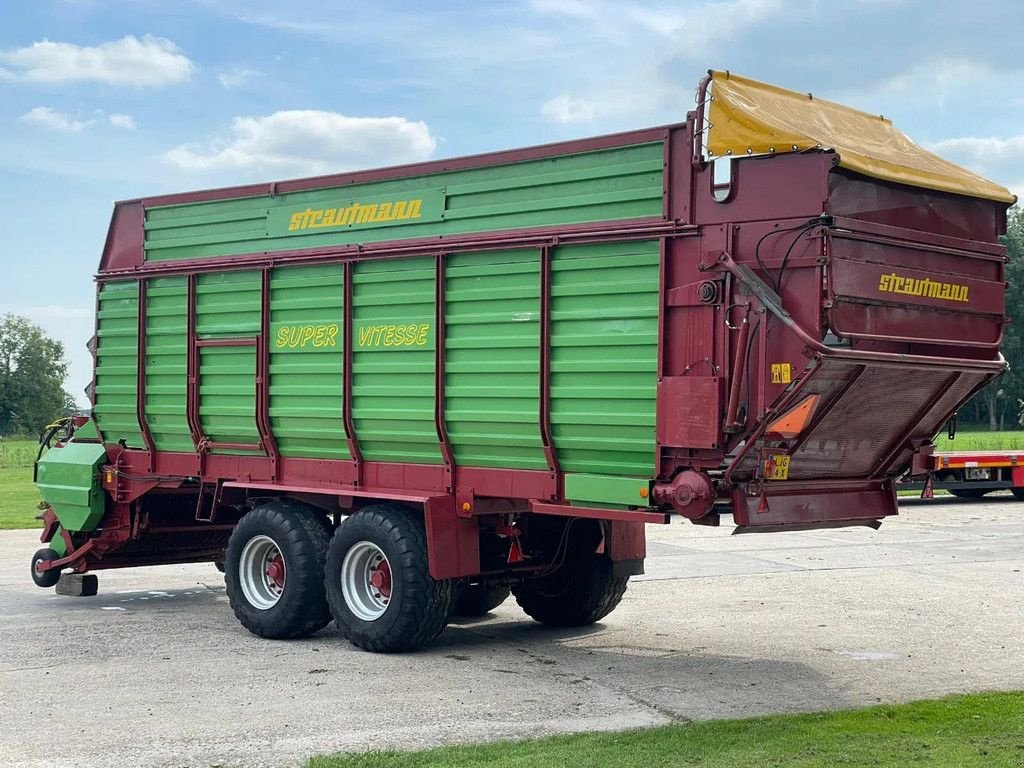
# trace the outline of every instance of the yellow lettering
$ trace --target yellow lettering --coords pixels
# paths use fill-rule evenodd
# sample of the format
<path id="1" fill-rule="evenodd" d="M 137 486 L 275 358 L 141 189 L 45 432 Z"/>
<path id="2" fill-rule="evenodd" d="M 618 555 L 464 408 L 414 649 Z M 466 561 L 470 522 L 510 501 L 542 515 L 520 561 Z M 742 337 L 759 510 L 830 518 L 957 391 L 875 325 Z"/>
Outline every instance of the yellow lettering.
<path id="1" fill-rule="evenodd" d="M 394 346 L 394 334 L 395 326 L 391 325 L 387 325 L 385 329 L 384 338 L 383 342 L 384 346 Z"/>
<path id="2" fill-rule="evenodd" d="M 394 203 L 391 214 L 391 220 L 394 220 L 407 218 L 406 211 L 407 204 L 405 200 Z"/>
<path id="3" fill-rule="evenodd" d="M 288 334 L 288 326 L 283 326 L 279 329 L 275 345 L 275 346 L 279 348 L 285 346 L 287 342 Z"/>
<path id="4" fill-rule="evenodd" d="M 421 208 L 422 200 L 420 199 L 409 200 L 409 205 L 407 218 L 420 218 L 421 214 Z"/>
<path id="5" fill-rule="evenodd" d="M 416 341 L 416 346 L 425 346 L 427 343 L 427 336 L 429 329 L 429 324 L 424 324 L 420 326 L 420 331 Z"/>
<path id="6" fill-rule="evenodd" d="M 296 230 L 301 227 L 302 216 L 302 212 L 294 212 L 291 217 L 288 228 L 290 232 Z"/>
<path id="7" fill-rule="evenodd" d="M 376 215 L 378 206 L 374 204 L 359 206 L 355 223 L 360 224 L 374 222 Z"/>
<path id="8" fill-rule="evenodd" d="M 392 203 L 386 202 L 379 205 L 375 221 L 380 222 L 390 221 L 391 215 Z"/>
<path id="9" fill-rule="evenodd" d="M 314 347 L 318 348 L 324 346 L 324 339 L 327 331 L 327 327 L 323 325 L 318 325 L 316 328 L 312 343 Z"/>
<path id="10" fill-rule="evenodd" d="M 336 347 L 336 338 L 339 328 L 338 324 L 332 324 L 327 327 L 327 335 L 325 345 L 327 346 Z"/>
<path id="11" fill-rule="evenodd" d="M 368 346 L 371 342 L 374 328 L 366 326 L 359 329 L 359 346 L 361 347 Z"/>

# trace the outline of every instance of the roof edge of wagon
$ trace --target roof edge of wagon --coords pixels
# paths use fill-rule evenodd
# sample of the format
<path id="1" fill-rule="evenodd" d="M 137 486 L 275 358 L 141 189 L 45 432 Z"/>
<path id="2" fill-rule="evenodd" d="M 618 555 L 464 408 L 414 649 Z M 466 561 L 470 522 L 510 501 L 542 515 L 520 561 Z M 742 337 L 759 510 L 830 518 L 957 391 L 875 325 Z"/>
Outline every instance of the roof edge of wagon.
<path id="1" fill-rule="evenodd" d="M 686 121 L 587 137 L 539 144 L 526 147 L 488 152 L 403 164 L 251 184 L 203 189 L 180 193 L 146 196 L 115 201 L 114 207 L 141 203 L 144 208 L 224 200 L 342 186 L 461 170 L 492 165 L 507 164 L 568 154 L 589 152 L 632 144 L 663 140 L 669 131 L 686 128 Z"/>

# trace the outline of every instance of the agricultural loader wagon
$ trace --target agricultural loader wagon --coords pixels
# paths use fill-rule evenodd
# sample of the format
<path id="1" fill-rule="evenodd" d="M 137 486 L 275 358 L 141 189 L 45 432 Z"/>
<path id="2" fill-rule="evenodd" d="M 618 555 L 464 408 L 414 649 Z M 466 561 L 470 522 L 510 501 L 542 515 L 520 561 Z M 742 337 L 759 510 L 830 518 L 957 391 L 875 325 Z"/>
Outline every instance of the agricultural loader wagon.
<path id="1" fill-rule="evenodd" d="M 452 613 L 483 613 L 512 593 L 527 614 L 548 625 L 585 626 L 612 612 L 645 559 L 645 525 L 681 518 L 716 526 L 724 504 L 740 533 L 871 524 L 897 513 L 894 480 L 921 455 L 955 408 L 1006 367 L 998 351 L 1004 327 L 1005 212 L 1014 199 L 1006 190 L 914 146 L 888 120 L 723 72 L 713 72 L 699 85 L 696 109 L 680 124 L 525 149 L 385 169 L 141 199 L 116 204 L 99 267 L 91 415 L 56 427 L 37 466 L 46 546 L 31 561 L 39 585 L 54 585 L 60 574 L 160 563 L 222 562 L 231 606 L 245 628 L 272 639 L 309 635 L 333 620 L 355 645 L 375 652 L 414 648 L 439 635 Z"/>

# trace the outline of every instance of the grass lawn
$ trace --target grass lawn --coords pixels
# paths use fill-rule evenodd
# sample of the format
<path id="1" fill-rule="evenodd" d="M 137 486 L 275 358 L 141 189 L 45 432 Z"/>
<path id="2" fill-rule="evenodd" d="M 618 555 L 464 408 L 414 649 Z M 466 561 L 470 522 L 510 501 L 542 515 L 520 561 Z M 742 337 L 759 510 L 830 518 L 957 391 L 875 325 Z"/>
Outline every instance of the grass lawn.
<path id="1" fill-rule="evenodd" d="M 32 528 L 41 527 L 41 523 L 33 518 L 39 513 L 37 506 L 40 498 L 32 481 L 32 465 L 35 458 L 37 446 L 36 441 L 0 441 L 0 530 Z"/>
<path id="2" fill-rule="evenodd" d="M 996 432 L 958 430 L 953 441 L 949 441 L 945 433 L 941 433 L 936 441 L 936 451 L 963 451 L 1024 449 L 1024 430 L 1019 430 Z"/>
<path id="3" fill-rule="evenodd" d="M 822 714 L 772 716 L 746 720 L 697 722 L 621 733 L 567 735 L 540 740 L 442 748 L 417 752 L 386 752 L 314 757 L 306 768 L 474 768 L 564 768 L 571 765 L 606 766 L 613 768 L 647 768 L 685 766 L 743 768 L 802 768 L 872 766 L 951 768 L 1024 766 L 1024 693 L 994 693 L 953 697 L 941 700 Z"/>

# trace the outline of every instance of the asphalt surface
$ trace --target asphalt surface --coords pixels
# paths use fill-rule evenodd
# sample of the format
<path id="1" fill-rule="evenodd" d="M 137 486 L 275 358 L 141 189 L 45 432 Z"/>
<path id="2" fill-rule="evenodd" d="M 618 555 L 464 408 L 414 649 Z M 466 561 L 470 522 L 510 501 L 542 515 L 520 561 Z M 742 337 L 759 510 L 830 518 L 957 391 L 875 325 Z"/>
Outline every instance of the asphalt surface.
<path id="1" fill-rule="evenodd" d="M 453 624 L 429 649 L 413 654 L 381 657 L 356 650 L 331 628 L 308 640 L 279 642 L 260 640 L 238 626 L 227 604 L 222 579 L 212 565 L 169 566 L 100 573 L 100 594 L 92 598 L 59 597 L 31 585 L 27 562 L 37 546 L 34 532 L 0 532 L 0 766 L 286 766 L 324 752 L 539 736 L 564 731 L 619 729 L 695 719 L 842 708 L 991 689 L 1024 689 L 1024 504 L 995 496 L 982 502 L 911 501 L 878 531 L 860 528 L 798 533 L 731 536 L 729 527 L 713 529 L 683 523 L 651 528 L 646 576 L 634 578 L 621 606 L 601 624 L 585 630 L 550 630 L 531 622 L 510 600 L 486 619 Z"/>

